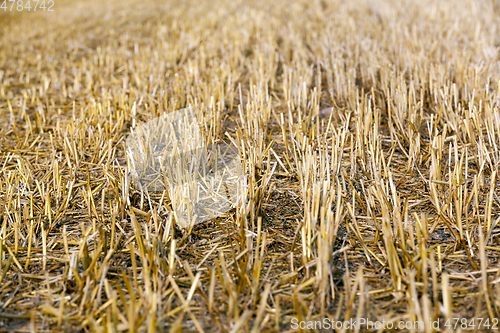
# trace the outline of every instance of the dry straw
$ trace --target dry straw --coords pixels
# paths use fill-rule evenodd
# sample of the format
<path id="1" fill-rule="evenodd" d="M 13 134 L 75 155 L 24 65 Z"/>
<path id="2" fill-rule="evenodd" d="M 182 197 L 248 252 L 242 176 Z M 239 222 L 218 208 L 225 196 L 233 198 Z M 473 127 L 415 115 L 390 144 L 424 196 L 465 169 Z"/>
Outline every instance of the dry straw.
<path id="1" fill-rule="evenodd" d="M 423 321 L 416 331 L 433 332 L 431 321 L 440 320 L 441 330 L 457 331 L 443 325 L 454 318 L 490 318 L 489 325 L 500 316 L 499 215 L 498 177 L 500 136 L 499 2 L 486 0 L 400 1 L 206 1 L 97 1 L 55 2 L 55 12 L 0 12 L 0 218 L 0 331 L 182 332 L 293 332 L 292 320 L 312 323 L 321 320 Z M 197 120 L 194 141 L 179 140 L 157 120 L 188 107 Z M 205 178 L 211 168 L 231 169 L 218 146 L 232 147 L 229 156 L 241 163 L 241 191 L 237 204 L 224 186 L 234 175 Z M 139 145 L 127 153 L 127 140 L 152 120 L 161 136 L 143 136 L 171 140 L 163 146 Z M 202 199 L 213 200 L 221 191 L 231 204 L 224 214 L 210 203 L 200 211 L 187 205 Z M 196 184 L 181 190 L 174 185 Z"/>

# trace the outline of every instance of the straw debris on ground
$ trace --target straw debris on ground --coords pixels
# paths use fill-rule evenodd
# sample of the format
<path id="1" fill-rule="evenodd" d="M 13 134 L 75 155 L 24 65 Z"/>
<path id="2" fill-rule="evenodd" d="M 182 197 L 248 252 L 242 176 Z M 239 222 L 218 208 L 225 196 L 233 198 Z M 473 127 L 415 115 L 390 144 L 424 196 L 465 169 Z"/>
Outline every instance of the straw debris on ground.
<path id="1" fill-rule="evenodd" d="M 67 1 L 55 0 L 54 12 L 0 12 L 0 331 L 39 332 L 280 332 L 301 330 L 292 322 L 302 322 L 304 331 L 320 331 L 304 323 L 355 320 L 422 322 L 423 326 L 405 331 L 434 332 L 431 321 L 440 320 L 441 330 L 452 332 L 466 327 L 444 327 L 453 318 L 467 318 L 467 330 L 486 331 L 495 327 L 470 327 L 470 318 L 488 318 L 491 326 L 500 315 L 500 199 L 498 193 L 500 129 L 500 2 L 483 0 L 403 1 L 277 0 Z M 133 126 L 190 106 L 197 112 L 206 143 L 231 145 L 238 150 L 247 185 L 240 204 L 222 216 L 183 229 L 176 224 L 168 193 L 147 192 L 135 185 L 126 161 L 125 142 Z M 335 331 L 367 331 L 368 327 Z"/>

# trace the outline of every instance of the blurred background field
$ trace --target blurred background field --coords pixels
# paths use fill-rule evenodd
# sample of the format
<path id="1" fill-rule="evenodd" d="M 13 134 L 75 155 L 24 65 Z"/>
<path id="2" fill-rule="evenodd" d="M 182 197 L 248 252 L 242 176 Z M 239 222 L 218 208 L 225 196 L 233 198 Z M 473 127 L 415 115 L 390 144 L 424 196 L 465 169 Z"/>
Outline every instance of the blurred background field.
<path id="1" fill-rule="evenodd" d="M 272 332 L 297 331 L 291 319 L 301 321 L 366 319 L 385 322 L 422 321 L 418 331 L 431 332 L 430 320 L 440 320 L 441 329 L 457 331 L 444 325 L 451 318 L 467 318 L 468 330 L 485 331 L 495 328 L 471 326 L 471 318 L 490 318 L 489 326 L 500 316 L 499 225 L 500 201 L 497 182 L 500 159 L 500 61 L 500 2 L 487 0 L 399 1 L 330 0 L 180 1 L 70 1 L 54 0 L 54 12 L 0 11 L 0 331 L 40 332 L 59 331 L 106 332 Z M 231 145 L 238 150 L 244 171 L 246 190 L 238 206 L 222 216 L 184 229 L 176 225 L 168 192 L 141 192 L 128 171 L 124 142 L 134 126 L 190 105 L 197 113 L 206 143 Z"/>

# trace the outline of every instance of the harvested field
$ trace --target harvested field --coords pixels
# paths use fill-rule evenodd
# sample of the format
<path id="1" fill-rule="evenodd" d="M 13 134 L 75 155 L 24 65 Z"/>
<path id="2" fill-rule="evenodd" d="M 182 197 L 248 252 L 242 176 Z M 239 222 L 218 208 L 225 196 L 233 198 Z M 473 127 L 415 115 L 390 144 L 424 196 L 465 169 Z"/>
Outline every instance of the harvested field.
<path id="1" fill-rule="evenodd" d="M 11 0 L 0 13 L 0 332 L 201 332 L 380 331 L 422 332 L 493 331 L 500 327 L 500 202 L 498 181 L 500 160 L 500 4 L 499 0 L 385 1 L 298 0 L 210 1 L 178 0 L 76 1 L 54 0 L 53 12 L 20 10 Z M 204 142 L 234 147 L 242 167 L 243 191 L 230 211 L 197 224 L 182 224 L 175 212 L 176 192 L 147 190 L 136 181 L 126 154 L 127 138 L 140 125 L 189 106 L 196 112 Z"/>

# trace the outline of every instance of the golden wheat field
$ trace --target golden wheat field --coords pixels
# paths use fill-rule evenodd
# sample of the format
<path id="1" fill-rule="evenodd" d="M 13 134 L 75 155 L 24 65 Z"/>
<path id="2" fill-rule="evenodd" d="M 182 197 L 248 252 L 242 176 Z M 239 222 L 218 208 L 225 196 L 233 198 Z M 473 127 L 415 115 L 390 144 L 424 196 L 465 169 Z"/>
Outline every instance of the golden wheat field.
<path id="1" fill-rule="evenodd" d="M 500 136 L 500 2 L 493 0 L 349 0 L 238 0 L 46 1 L 45 10 L 33 8 L 36 1 L 3 1 L 0 13 L 0 331 L 7 332 L 425 332 L 494 331 L 500 328 L 500 200 L 499 196 Z M 140 128 L 188 107 L 198 124 L 194 133 L 210 144 L 232 147 L 242 172 L 232 178 L 242 182 L 237 202 L 198 223 L 175 212 L 183 193 L 166 187 L 165 176 L 185 169 L 161 164 L 153 175 L 164 188 L 149 189 L 139 183 L 133 155 L 127 155 L 127 140 Z"/>

